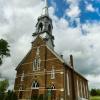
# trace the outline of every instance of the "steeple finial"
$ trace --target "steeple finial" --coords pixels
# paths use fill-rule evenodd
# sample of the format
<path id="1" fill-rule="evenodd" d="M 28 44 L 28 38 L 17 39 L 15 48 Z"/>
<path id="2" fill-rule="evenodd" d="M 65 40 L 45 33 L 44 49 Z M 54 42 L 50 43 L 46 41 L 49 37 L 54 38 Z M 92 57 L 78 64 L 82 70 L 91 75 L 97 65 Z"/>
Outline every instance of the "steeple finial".
<path id="1" fill-rule="evenodd" d="M 45 15 L 49 15 L 48 10 L 48 0 L 45 0 L 45 7 L 42 9 L 44 9 L 44 13 Z"/>

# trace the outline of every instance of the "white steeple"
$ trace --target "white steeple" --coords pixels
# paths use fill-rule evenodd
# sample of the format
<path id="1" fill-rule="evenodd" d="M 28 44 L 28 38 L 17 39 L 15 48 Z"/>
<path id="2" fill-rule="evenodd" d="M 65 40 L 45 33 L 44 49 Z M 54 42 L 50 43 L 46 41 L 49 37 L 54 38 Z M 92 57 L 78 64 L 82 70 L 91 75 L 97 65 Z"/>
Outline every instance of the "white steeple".
<path id="1" fill-rule="evenodd" d="M 38 21 L 36 25 L 36 32 L 32 34 L 34 35 L 32 36 L 38 36 L 39 35 L 45 40 L 49 47 L 53 49 L 54 47 L 54 36 L 52 34 L 53 27 L 52 22 L 52 20 L 49 15 L 48 8 L 48 0 L 44 0 L 44 7 L 42 11 L 43 11 L 42 14 L 38 19 Z"/>
<path id="2" fill-rule="evenodd" d="M 45 7 L 42 9 L 44 9 L 44 13 L 45 15 L 49 15 L 48 10 L 48 0 L 45 0 Z"/>

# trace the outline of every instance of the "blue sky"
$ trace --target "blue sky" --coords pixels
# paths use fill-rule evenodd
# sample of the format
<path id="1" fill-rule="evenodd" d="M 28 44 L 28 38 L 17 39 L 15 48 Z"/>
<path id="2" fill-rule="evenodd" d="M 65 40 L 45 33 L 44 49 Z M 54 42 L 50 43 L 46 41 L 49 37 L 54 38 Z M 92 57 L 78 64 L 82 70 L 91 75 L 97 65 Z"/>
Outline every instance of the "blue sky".
<path id="1" fill-rule="evenodd" d="M 81 12 L 79 17 L 82 24 L 86 23 L 87 21 L 91 22 L 98 21 L 100 20 L 100 0 L 80 0 L 78 6 L 79 4 L 79 7 L 81 11 Z M 55 2 L 56 4 L 56 9 L 55 13 L 59 18 L 63 17 L 66 9 L 69 9 L 69 5 L 71 4 L 66 3 L 67 0 L 66 1 L 64 0 L 49 0 L 49 6 L 53 5 L 52 4 L 52 2 L 51 1 Z M 95 10 L 96 11 L 88 11 L 87 12 L 86 7 L 88 4 L 91 4 L 92 6 Z M 67 15 L 64 17 L 69 18 Z"/>
<path id="2" fill-rule="evenodd" d="M 58 28 L 66 27 L 64 31 L 59 30 L 60 32 L 65 32 L 64 36 L 66 36 L 66 37 L 65 41 L 62 35 L 61 43 L 62 43 L 71 41 L 70 42 L 70 43 L 75 39 L 75 42 L 76 40 L 81 38 L 80 44 L 78 45 L 82 45 L 77 47 L 77 46 L 78 43 L 71 45 L 76 47 L 71 47 L 69 43 L 68 46 L 68 47 L 65 45 L 64 44 L 65 48 L 62 46 L 63 49 L 58 50 L 61 52 L 62 50 L 64 55 L 65 54 L 66 56 L 69 52 L 76 56 L 75 58 L 76 60 L 75 65 L 77 70 L 82 74 L 86 76 L 89 81 L 89 86 L 93 88 L 94 87 L 100 88 L 98 85 L 99 83 L 100 85 L 100 81 L 97 81 L 98 79 L 100 80 L 100 74 L 96 74 L 99 73 L 100 73 L 100 69 L 98 65 L 100 65 L 100 61 L 96 61 L 95 56 L 98 60 L 99 58 L 96 56 L 99 54 L 98 52 L 99 44 L 100 42 L 96 41 L 98 40 L 97 37 L 98 37 L 97 34 L 99 35 L 99 30 L 97 29 L 100 29 L 99 24 L 100 26 L 100 0 L 49 0 L 49 7 L 51 6 L 53 7 L 55 11 L 54 14 L 59 20 L 64 19 L 64 23 L 68 23 L 68 26 L 63 26 L 63 21 L 61 27 Z M 70 41 L 69 38 L 71 37 L 71 38 L 78 33 L 81 34 L 80 37 L 76 37 L 77 39 L 74 38 Z M 81 58 L 78 53 L 80 53 L 81 51 L 82 53 Z M 70 28 L 71 29 L 73 34 L 70 33 Z M 66 46 L 69 50 L 65 51 L 63 50 L 66 50 Z M 78 29 L 77 33 L 76 31 L 74 30 L 77 30 Z M 67 33 L 67 32 L 69 32 L 68 36 Z M 58 44 L 59 43 L 59 42 L 55 44 Z M 66 40 L 67 38 L 68 40 L 68 41 Z M 97 68 L 98 70 L 98 71 L 96 70 Z M 55 32 L 54 35 L 56 32 L 55 30 Z M 97 46 L 98 44 L 98 47 L 95 46 Z M 59 46 L 57 47 L 60 48 Z M 81 50 L 79 49 L 82 48 Z M 62 34 L 64 33 L 60 33 Z M 85 48 L 84 46 L 85 44 Z M 56 36 L 57 38 L 57 35 Z"/>

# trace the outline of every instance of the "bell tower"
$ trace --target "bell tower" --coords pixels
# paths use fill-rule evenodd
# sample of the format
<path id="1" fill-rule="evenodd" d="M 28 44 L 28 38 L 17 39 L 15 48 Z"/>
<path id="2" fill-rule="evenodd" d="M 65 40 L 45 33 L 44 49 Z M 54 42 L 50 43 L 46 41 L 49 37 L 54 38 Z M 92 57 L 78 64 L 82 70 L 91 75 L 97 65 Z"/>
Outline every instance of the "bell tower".
<path id="1" fill-rule="evenodd" d="M 46 42 L 51 49 L 54 49 L 54 36 L 52 34 L 53 27 L 52 22 L 52 20 L 49 16 L 48 8 L 48 4 L 47 0 L 45 0 L 45 6 L 42 11 L 44 12 L 42 14 L 39 18 L 38 16 L 38 21 L 36 25 L 36 30 L 33 34 L 33 36 L 37 36 L 40 35 Z"/>

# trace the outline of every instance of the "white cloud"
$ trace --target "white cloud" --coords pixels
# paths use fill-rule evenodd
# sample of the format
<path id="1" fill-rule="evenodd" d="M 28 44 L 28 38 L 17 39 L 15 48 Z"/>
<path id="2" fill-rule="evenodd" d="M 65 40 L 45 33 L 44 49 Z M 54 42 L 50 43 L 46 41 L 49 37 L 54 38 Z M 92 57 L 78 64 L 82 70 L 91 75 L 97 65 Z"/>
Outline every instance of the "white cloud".
<path id="1" fill-rule="evenodd" d="M 95 10 L 95 9 L 92 4 L 87 4 L 86 9 L 87 11 L 94 12 Z"/>
<path id="2" fill-rule="evenodd" d="M 55 45 L 56 45 L 55 49 L 60 53 L 64 54 L 64 57 L 67 61 L 68 63 L 69 59 L 69 55 L 72 53 L 75 59 L 74 64 L 75 62 L 75 68 L 80 72 L 87 76 L 89 74 L 90 76 L 95 74 L 99 75 L 100 70 L 99 66 L 100 66 L 99 54 L 100 48 L 100 38 L 99 40 L 100 34 L 99 35 L 100 29 L 100 22 L 95 22 L 91 24 L 92 23 L 86 23 L 82 25 L 84 31 L 87 32 L 86 35 L 83 35 L 81 31 L 79 19 L 75 17 L 79 17 L 81 10 L 80 12 L 79 5 L 79 0 L 68 0 L 70 6 L 68 10 L 66 10 L 67 15 L 72 18 L 76 18 L 74 19 L 77 20 L 78 27 L 74 28 L 69 27 L 69 21 L 63 18 L 59 19 L 58 17 L 54 15 L 55 9 L 55 7 L 50 7 L 49 10 L 50 16 L 51 16 L 53 20 L 53 24 L 54 28 L 53 33 L 55 37 Z M 11 57 L 4 60 L 4 64 L 0 67 L 0 72 L 2 76 L 2 78 L 8 78 L 10 81 L 10 88 L 14 87 L 13 86 L 15 75 L 16 74 L 15 70 L 14 70 L 17 65 L 26 54 L 30 48 L 31 46 L 31 42 L 33 39 L 32 34 L 35 30 L 35 26 L 37 18 L 37 17 L 41 15 L 43 6 L 43 2 L 38 3 L 38 0 L 34 1 L 35 0 L 25 1 L 29 3 L 27 3 L 17 0 L 13 1 L 13 0 L 8 1 L 10 2 L 6 1 L 7 8 L 5 7 L 4 0 L 1 4 L 1 0 L 0 2 L 0 6 L 2 4 L 2 9 L 0 9 L 0 13 L 1 11 L 3 16 L 0 18 L 0 38 L 4 38 L 7 39 L 10 44 L 11 53 Z M 91 77 L 87 78 L 91 81 Z M 96 81 L 96 85 L 97 84 L 100 82 Z M 91 83 L 92 83 L 95 81 L 93 80 Z M 94 85 L 89 84 L 92 86 Z M 31 6 L 34 5 L 33 7 Z M 7 9 L 8 7 L 8 11 Z M 1 12 L 0 14 L 1 16 Z"/>
<path id="3" fill-rule="evenodd" d="M 80 0 L 65 0 L 69 3 L 76 4 L 78 4 Z"/>
<path id="4" fill-rule="evenodd" d="M 90 89 L 93 88 L 98 88 L 96 89 L 100 88 L 100 75 L 88 75 L 87 78 L 89 81 L 89 86 L 91 86 Z"/>
<path id="5" fill-rule="evenodd" d="M 72 18 L 79 17 L 81 11 L 80 10 L 78 6 L 74 6 L 72 4 L 68 10 L 66 10 L 66 15 Z"/>
<path id="6" fill-rule="evenodd" d="M 79 24 L 78 27 L 74 28 L 69 27 L 68 25 L 68 21 L 62 18 L 60 19 L 56 19 L 56 21 L 54 20 L 52 21 L 55 21 L 54 27 L 54 31 L 53 32 L 55 36 L 56 51 L 60 53 L 58 54 L 63 54 L 64 56 L 65 61 L 69 62 L 69 55 L 72 54 L 73 54 L 73 55 L 75 59 L 74 58 L 75 69 L 82 74 L 86 76 L 89 74 L 92 78 L 92 75 L 99 75 L 100 77 L 100 67 L 99 69 L 100 63 L 99 55 L 100 47 L 100 38 L 99 40 L 100 34 L 99 35 L 100 29 L 100 22 L 95 22 L 91 24 L 92 23 L 86 23 L 82 25 L 83 30 L 87 33 L 84 36 L 81 30 L 80 23 L 77 24 Z M 92 83 L 90 78 L 88 78 L 90 86 L 90 88 L 92 87 L 99 87 L 99 82 L 94 80 L 93 79 Z M 93 86 L 93 83 L 98 84 L 97 86 L 95 85 Z M 64 24 L 65 23 L 67 24 Z"/>
<path id="7" fill-rule="evenodd" d="M 9 79 L 10 83 L 10 89 L 13 88 L 16 73 L 15 69 L 18 64 L 26 54 L 31 47 L 31 42 L 35 39 L 32 36 L 32 34 L 35 30 L 36 19 L 40 14 L 41 16 L 43 5 L 44 7 L 43 2 L 40 2 L 40 0 L 29 0 L 31 1 L 24 0 L 22 1 L 27 1 L 25 2 L 23 2 L 19 0 L 9 0 L 9 2 L 5 0 L 6 1 L 0 1 L 0 38 L 4 38 L 5 39 L 9 42 L 11 53 L 11 57 L 9 58 L 5 58 L 2 66 L 0 66 L 0 69 L 1 79 L 5 79 L 5 78 Z"/>
<path id="8" fill-rule="evenodd" d="M 67 16 L 71 17 L 72 18 L 79 17 L 81 10 L 80 12 L 79 4 L 80 0 L 66 0 L 66 4 L 67 2 L 69 4 L 69 8 L 67 8 L 66 12 L 65 12 Z"/>
<path id="9" fill-rule="evenodd" d="M 23 8 L 28 7 L 33 7 L 39 4 L 40 3 L 42 3 L 40 1 L 42 0 L 29 0 L 31 1 L 25 0 L 15 0 L 12 2 L 16 5 L 15 6 Z"/>

